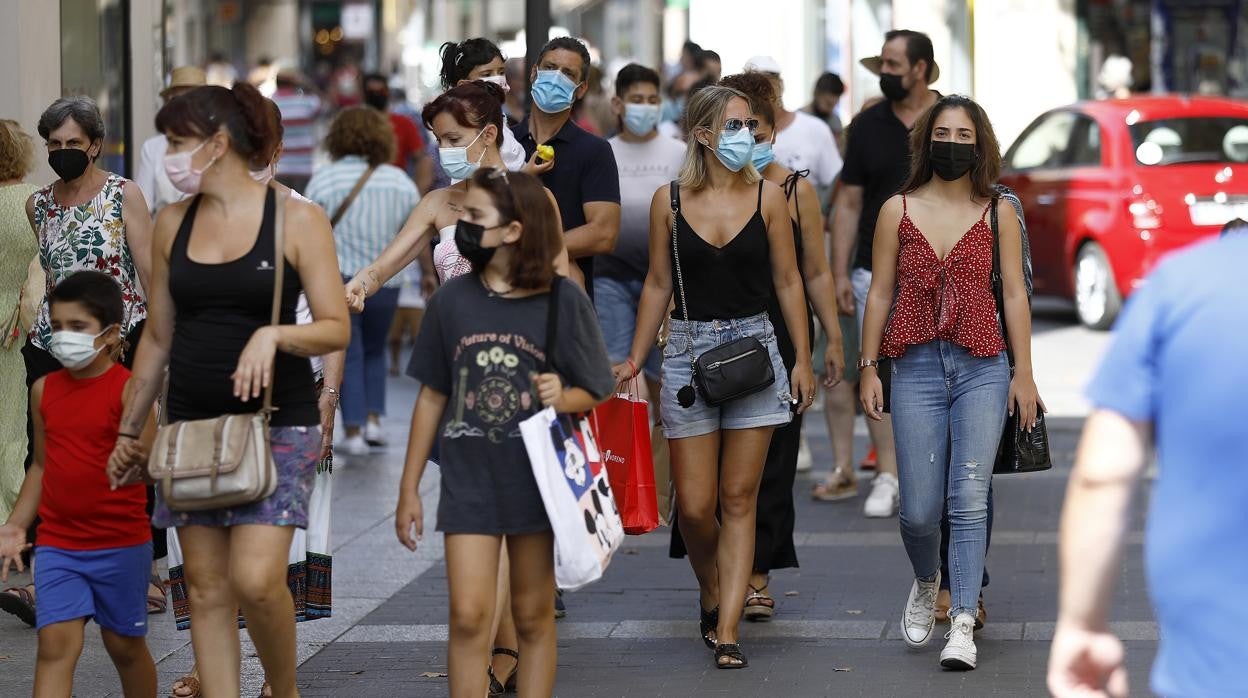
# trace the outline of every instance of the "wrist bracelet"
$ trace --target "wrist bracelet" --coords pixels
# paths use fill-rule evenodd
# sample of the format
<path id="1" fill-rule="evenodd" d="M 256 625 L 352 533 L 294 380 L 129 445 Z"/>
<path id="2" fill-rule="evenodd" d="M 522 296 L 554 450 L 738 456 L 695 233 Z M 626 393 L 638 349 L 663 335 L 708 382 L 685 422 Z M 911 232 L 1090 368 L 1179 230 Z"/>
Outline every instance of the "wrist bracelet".
<path id="1" fill-rule="evenodd" d="M 134 440 L 140 440 L 140 435 L 128 433 L 123 433 L 119 432 L 118 437 L 122 439 L 122 437 Z"/>
<path id="2" fill-rule="evenodd" d="M 328 386 L 323 386 L 322 388 L 323 392 L 326 392 L 337 397 L 342 394 L 336 389 L 332 387 Z"/>

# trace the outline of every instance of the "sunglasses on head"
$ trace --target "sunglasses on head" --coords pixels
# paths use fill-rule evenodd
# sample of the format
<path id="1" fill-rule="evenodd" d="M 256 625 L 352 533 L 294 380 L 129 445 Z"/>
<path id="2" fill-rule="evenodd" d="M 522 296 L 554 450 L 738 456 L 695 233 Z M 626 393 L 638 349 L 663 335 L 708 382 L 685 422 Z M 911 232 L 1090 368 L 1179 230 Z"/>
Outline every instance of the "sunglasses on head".
<path id="1" fill-rule="evenodd" d="M 751 133 L 755 132 L 759 125 L 758 119 L 754 118 L 743 119 L 735 118 L 730 118 L 725 121 L 723 130 L 729 132 L 735 132 L 739 131 L 743 128 L 748 128 Z"/>

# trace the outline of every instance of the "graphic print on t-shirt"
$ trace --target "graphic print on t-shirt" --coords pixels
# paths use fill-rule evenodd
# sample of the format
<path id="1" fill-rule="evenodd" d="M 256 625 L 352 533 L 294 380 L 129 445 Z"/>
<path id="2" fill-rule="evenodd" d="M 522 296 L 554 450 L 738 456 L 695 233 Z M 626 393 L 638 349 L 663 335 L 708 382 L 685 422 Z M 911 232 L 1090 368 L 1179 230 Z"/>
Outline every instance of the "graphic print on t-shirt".
<path id="1" fill-rule="evenodd" d="M 518 415 L 529 413 L 534 404 L 531 379 L 527 367 L 544 361 L 544 353 L 520 334 L 485 332 L 463 336 L 455 347 L 454 360 L 458 364 L 462 355 L 466 358 L 458 372 L 454 410 L 454 416 L 446 422 L 442 435 L 448 439 L 471 438 L 487 438 L 491 443 L 500 444 L 506 439 L 520 438 Z M 521 353 L 527 354 L 532 360 L 523 362 Z"/>

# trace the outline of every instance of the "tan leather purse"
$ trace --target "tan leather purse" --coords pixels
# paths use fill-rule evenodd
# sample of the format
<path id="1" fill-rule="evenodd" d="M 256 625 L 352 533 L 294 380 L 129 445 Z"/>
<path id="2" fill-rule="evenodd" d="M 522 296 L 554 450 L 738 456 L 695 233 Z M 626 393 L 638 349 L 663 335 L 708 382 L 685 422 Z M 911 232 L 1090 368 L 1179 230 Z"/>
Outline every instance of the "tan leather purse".
<path id="1" fill-rule="evenodd" d="M 158 430 L 148 463 L 148 473 L 170 510 L 179 512 L 218 509 L 251 503 L 269 497 L 277 487 L 277 475 L 270 444 L 270 416 L 272 412 L 272 380 L 263 395 L 263 406 L 259 412 L 250 414 L 227 414 L 216 418 L 184 421 L 162 425 Z M 279 325 L 284 269 L 283 238 L 285 205 L 289 194 L 278 191 L 275 218 L 275 266 L 271 324 Z"/>

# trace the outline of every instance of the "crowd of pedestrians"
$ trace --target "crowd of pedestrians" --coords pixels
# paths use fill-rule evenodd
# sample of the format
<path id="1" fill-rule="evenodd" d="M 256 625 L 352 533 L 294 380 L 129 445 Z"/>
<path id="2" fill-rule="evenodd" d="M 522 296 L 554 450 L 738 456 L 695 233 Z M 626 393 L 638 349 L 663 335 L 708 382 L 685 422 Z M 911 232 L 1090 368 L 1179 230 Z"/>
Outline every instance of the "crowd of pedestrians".
<path id="1" fill-rule="evenodd" d="M 995 188 L 1002 161 L 989 117 L 975 101 L 930 89 L 940 73 L 927 35 L 897 29 L 862 66 L 878 75 L 883 97 L 843 126 L 836 107 L 845 85 L 831 72 L 818 78 L 809 105 L 794 112 L 784 105 L 783 66 L 761 55 L 726 77 L 718 54 L 689 43 L 673 73 L 631 63 L 613 76 L 606 140 L 586 114 L 595 68 L 582 41 L 555 37 L 534 57 L 527 78 L 486 38 L 447 43 L 441 48 L 443 90 L 414 115 L 379 74 L 358 78 L 359 105 L 338 110 L 322 140 L 315 137 L 320 98 L 294 75 L 278 72 L 271 101 L 248 83 L 214 86 L 197 67 L 174 69 L 134 183 L 97 167 L 106 136 L 98 108 L 84 96 L 53 102 L 36 125 L 57 180 L 40 190 L 22 183 L 33 166 L 33 144 L 17 122 L 0 121 L 0 238 L 10 254 L 0 268 L 0 301 L 15 309 L 0 355 L 0 397 L 30 407 L 26 435 L 7 421 L 0 432 L 0 556 L 5 567 L 33 565 L 34 584 L 0 592 L 0 606 L 40 629 L 35 691 L 68 695 L 86 618 L 97 620 L 127 696 L 155 695 L 155 667 L 143 641 L 149 613 L 165 612 L 171 583 L 178 626 L 190 629 L 198 667 L 171 688 L 177 696 L 238 694 L 241 625 L 245 625 L 265 670 L 265 696 L 295 696 L 295 622 L 330 614 L 329 493 L 336 413 L 345 427 L 339 446 L 350 457 L 407 441 L 395 523 L 398 541 L 414 551 L 425 535 L 419 482 L 432 463 L 441 470 L 436 526 L 446 537 L 451 694 L 554 693 L 557 615 L 567 612 L 555 583 L 554 535 L 518 427 L 545 406 L 563 414 L 586 412 L 637 376 L 670 449 L 675 501 L 670 554 L 688 558 L 698 586 L 699 634 L 720 670 L 749 666 L 738 625 L 776 614 L 769 573 L 797 566 L 793 483 L 803 461 L 802 420 L 822 391 L 833 447 L 830 478 L 814 486 L 816 500 L 841 501 L 857 493 L 851 437 L 857 410 L 866 416 L 878 464 L 863 514 L 898 520 L 914 575 L 896 585 L 903 641 L 916 649 L 930 641 L 939 619 L 951 623 L 939 662 L 949 669 L 975 669 L 992 520 L 992 465 L 1008 414 L 1029 430 L 1045 409 L 1032 375 L 1030 317 L 1021 221 Z M 179 433 L 216 419 L 216 441 L 184 441 L 212 451 L 214 482 L 231 416 L 263 417 L 253 436 L 274 478 L 267 490 L 236 500 L 188 503 L 148 465 L 179 458 Z M 403 335 L 416 335 L 406 373 L 422 385 L 408 434 L 385 434 L 387 368 L 396 372 Z M 715 353 L 767 378 L 720 400 L 699 359 Z M 1089 632 L 1086 610 L 1070 612 L 1058 636 L 1073 653 Z M 1101 378 L 1107 408 L 1146 419 L 1145 405 L 1110 398 L 1117 375 Z M 154 562 L 169 556 L 169 583 Z M 317 148 L 330 160 L 313 168 Z"/>

